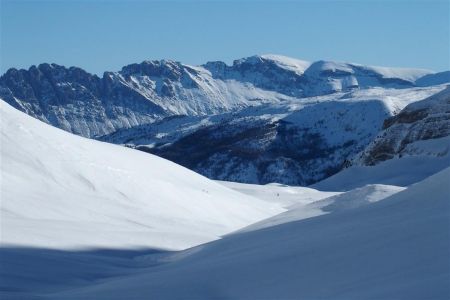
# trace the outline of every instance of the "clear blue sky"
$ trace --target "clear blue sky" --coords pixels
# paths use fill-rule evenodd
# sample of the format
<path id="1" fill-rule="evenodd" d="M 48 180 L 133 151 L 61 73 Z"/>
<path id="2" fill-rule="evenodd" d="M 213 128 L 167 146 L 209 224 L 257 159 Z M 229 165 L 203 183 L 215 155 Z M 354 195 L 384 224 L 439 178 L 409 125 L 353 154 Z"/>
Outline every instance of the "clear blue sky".
<path id="1" fill-rule="evenodd" d="M 76 65 L 99 75 L 106 70 L 118 70 L 124 65 L 149 59 L 174 59 L 190 64 L 200 64 L 212 60 L 222 60 L 230 64 L 235 59 L 256 54 L 274 53 L 311 61 L 321 59 L 353 62 L 372 65 L 425 68 L 440 71 L 450 69 L 449 55 L 450 15 L 449 1 L 402 1 L 398 0 L 384 1 L 274 1 L 180 1 L 21 1 L 1 0 L 1 73 L 11 67 L 24 68 L 44 62 L 53 62 L 68 66 Z"/>

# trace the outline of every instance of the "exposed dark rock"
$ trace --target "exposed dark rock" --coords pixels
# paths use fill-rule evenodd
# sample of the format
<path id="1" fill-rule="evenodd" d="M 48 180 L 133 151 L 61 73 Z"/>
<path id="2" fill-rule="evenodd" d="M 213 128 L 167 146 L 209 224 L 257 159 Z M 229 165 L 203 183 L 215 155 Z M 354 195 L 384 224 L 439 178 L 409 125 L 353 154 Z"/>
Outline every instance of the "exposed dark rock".
<path id="1" fill-rule="evenodd" d="M 415 155 L 407 146 L 419 141 L 442 138 L 450 135 L 450 86 L 443 91 L 424 100 L 410 104 L 406 107 L 397 115 L 386 120 L 383 126 L 383 130 L 373 142 L 360 154 L 355 159 L 354 164 L 373 165 L 386 160 L 391 159 L 397 156 L 401 157 L 405 155 Z"/>

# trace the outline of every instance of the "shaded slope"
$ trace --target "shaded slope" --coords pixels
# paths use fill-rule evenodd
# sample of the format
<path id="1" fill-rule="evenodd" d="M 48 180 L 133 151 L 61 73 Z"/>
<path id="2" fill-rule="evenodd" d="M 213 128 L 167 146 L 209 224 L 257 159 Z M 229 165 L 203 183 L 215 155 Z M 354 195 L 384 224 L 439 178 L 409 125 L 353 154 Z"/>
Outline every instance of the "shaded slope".
<path id="1" fill-rule="evenodd" d="M 117 279 L 80 289 L 54 295 L 55 299 L 71 299 L 88 298 L 94 296 L 98 299 L 149 298 L 183 299 L 187 297 L 198 299 L 349 299 L 449 299 L 450 263 L 447 258 L 450 248 L 450 208 L 448 179 L 450 175 L 450 168 L 441 172 L 382 201 L 354 209 L 231 236 L 193 249 L 174 257 L 172 262 L 156 267 L 149 268 L 144 274 Z"/>

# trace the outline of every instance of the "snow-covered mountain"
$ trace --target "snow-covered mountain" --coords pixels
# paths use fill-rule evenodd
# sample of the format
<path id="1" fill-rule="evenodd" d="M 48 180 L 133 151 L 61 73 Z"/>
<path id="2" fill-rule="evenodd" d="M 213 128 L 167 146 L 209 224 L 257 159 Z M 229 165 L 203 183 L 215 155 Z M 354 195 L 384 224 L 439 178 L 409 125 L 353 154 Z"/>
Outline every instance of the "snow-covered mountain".
<path id="1" fill-rule="evenodd" d="M 450 71 L 444 71 L 442 72 L 434 73 L 426 75 L 420 78 L 415 81 L 415 84 L 419 86 L 429 86 L 433 85 L 446 83 L 450 82 Z"/>
<path id="2" fill-rule="evenodd" d="M 348 161 L 345 169 L 335 175 L 311 186 L 322 190 L 337 191 L 349 190 L 369 184 L 374 183 L 392 184 L 406 186 L 417 182 L 450 166 L 450 86 L 446 89 L 424 100 L 415 102 L 407 106 L 396 115 L 384 121 L 384 128 L 366 148 Z"/>
<path id="3" fill-rule="evenodd" d="M 68 68 L 56 65 L 43 64 L 26 70 L 11 69 L 0 78 L 0 96 L 13 106 L 49 124 L 79 135 L 128 146 L 162 156 L 213 179 L 228 180 L 252 183 L 280 182 L 285 184 L 304 185 L 315 183 L 341 170 L 345 163 L 369 144 L 382 128 L 385 119 L 393 116 L 410 103 L 429 97 L 445 88 L 447 80 L 445 72 L 435 73 L 425 70 L 361 66 L 357 64 L 320 61 L 312 63 L 277 55 L 261 55 L 236 60 L 229 66 L 222 62 L 209 62 L 201 66 L 192 66 L 168 60 L 148 61 L 123 67 L 120 72 L 105 72 L 102 78 L 74 67 Z"/>
<path id="4" fill-rule="evenodd" d="M 407 106 L 396 115 L 384 121 L 383 129 L 373 142 L 358 156 L 354 160 L 353 164 L 374 165 L 382 161 L 397 157 L 410 156 L 425 155 L 442 157 L 448 155 L 450 151 L 450 86 L 444 90 L 424 100 L 412 103 Z"/>
<path id="5" fill-rule="evenodd" d="M 109 135 L 103 136 L 100 140 L 126 145 L 167 158 L 213 179 L 263 184 L 273 182 L 294 185 L 308 185 L 334 174 L 343 168 L 345 162 L 364 149 L 377 135 L 382 128 L 384 120 L 394 115 L 408 104 L 428 97 L 444 89 L 446 85 L 440 85 L 424 88 L 393 89 L 373 88 L 344 93 L 334 93 L 329 95 L 290 100 L 275 104 L 263 104 L 256 107 L 248 107 L 237 112 L 217 115 L 209 117 L 178 117 L 168 118 L 160 122 L 117 131 Z"/>
<path id="6" fill-rule="evenodd" d="M 372 166 L 352 166 L 318 184 L 331 191 L 326 192 L 307 187 L 293 187 L 276 184 L 262 186 L 212 181 L 164 159 L 131 149 L 76 136 L 44 124 L 0 101 L 1 141 L 1 190 L 0 299 L 184 299 L 188 296 L 197 299 L 279 299 L 310 298 L 333 299 L 447 299 L 450 295 L 448 254 L 450 250 L 450 208 L 448 179 L 450 175 L 450 155 L 410 155 L 389 159 Z M 302 110 L 312 108 L 307 114 L 313 120 L 324 111 L 315 112 L 316 104 L 286 107 L 280 104 L 277 111 L 273 106 L 265 108 L 266 116 L 249 108 L 240 118 L 272 119 L 294 124 Z M 437 106 L 446 114 L 445 90 L 437 95 L 435 90 L 413 88 L 410 94 L 436 94 L 430 98 L 406 107 L 394 123 L 404 120 L 402 114 L 422 109 L 437 121 Z M 347 105 L 368 105 L 374 112 L 379 102 L 385 111 L 412 100 L 389 96 L 390 101 L 356 99 L 354 93 L 351 99 L 341 98 Z M 328 143 L 355 136 L 355 132 L 339 133 L 324 136 Z M 349 121 L 342 116 L 355 114 L 342 113 L 328 124 L 336 130 Z M 320 103 L 332 111 L 339 101 L 321 98 Z M 201 118 L 201 123 L 206 126 L 220 116 Z M 416 158 L 431 159 L 432 164 L 418 165 Z M 431 140 L 438 144 L 448 141 L 448 137 L 437 137 Z M 339 182 L 340 191 L 330 189 Z M 353 189 L 342 178 L 356 185 Z M 186 249 L 182 251 L 165 251 L 168 249 Z M 422 114 L 419 123 L 427 119 Z M 180 124 L 179 117 L 172 120 Z"/>
<path id="7" fill-rule="evenodd" d="M 221 236 L 284 210 L 281 206 L 238 193 L 169 161 L 142 152 L 79 137 L 52 127 L 28 116 L 0 100 L 1 132 L 1 205 L 0 209 L 1 225 L 1 246 L 41 247 L 59 249 L 104 248 L 133 248 L 182 249 L 213 240 Z"/>
<path id="8" fill-rule="evenodd" d="M 120 72 L 105 72 L 101 78 L 76 67 L 67 68 L 54 64 L 44 64 L 33 66 L 28 70 L 9 69 L 0 79 L 0 97 L 15 107 L 52 125 L 85 137 L 93 137 L 110 133 L 120 129 L 154 122 L 168 116 L 179 115 L 200 116 L 227 112 L 264 103 L 276 103 L 288 99 L 375 87 L 394 88 L 406 88 L 416 86 L 416 81 L 425 76 L 430 76 L 435 73 L 426 70 L 367 67 L 355 64 L 328 62 L 321 61 L 312 63 L 276 55 L 262 55 L 236 60 L 231 67 L 222 62 L 209 62 L 201 66 L 191 66 L 170 60 L 148 61 L 123 67 Z M 420 86 L 428 86 L 429 80 L 422 80 Z"/>

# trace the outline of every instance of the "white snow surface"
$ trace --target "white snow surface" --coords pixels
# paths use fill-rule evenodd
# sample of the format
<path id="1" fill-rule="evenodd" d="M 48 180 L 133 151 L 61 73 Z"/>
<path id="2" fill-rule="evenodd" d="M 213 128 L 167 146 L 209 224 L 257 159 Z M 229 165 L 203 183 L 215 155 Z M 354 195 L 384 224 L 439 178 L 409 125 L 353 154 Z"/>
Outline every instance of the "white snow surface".
<path id="1" fill-rule="evenodd" d="M 399 78 L 408 81 L 415 81 L 420 78 L 426 75 L 435 73 L 433 71 L 425 69 L 409 68 L 399 68 L 387 67 L 371 66 L 367 66 L 363 68 L 373 71 L 377 73 L 382 75 L 383 78 Z"/>
<path id="2" fill-rule="evenodd" d="M 309 188 L 269 184 L 264 186 L 212 181 L 166 160 L 142 152 L 82 138 L 51 127 L 20 112 L 1 101 L 1 173 L 0 299 L 17 299 L 232 299 L 450 299 L 450 263 L 447 258 L 450 251 L 450 157 L 448 153 L 448 138 L 421 141 L 410 145 L 413 155 L 389 160 L 372 167 L 353 166 Z M 333 108 L 340 100 L 350 106 L 359 101 L 378 108 L 377 101 L 384 103 L 386 115 L 415 100 L 393 89 L 382 91 L 375 88 L 340 95 L 321 107 Z M 312 97 L 304 106 L 291 102 L 277 113 L 293 122 L 308 124 L 310 118 L 298 118 L 298 110 L 315 103 Z M 333 128 L 350 120 L 359 122 L 361 115 L 352 116 L 338 109 L 336 118 L 326 121 Z M 414 92 L 429 93 L 442 87 L 404 89 L 419 98 Z M 162 251 L 191 248 L 183 251 Z M 373 126 L 369 121 L 361 126 Z M 107 247 L 108 252 L 96 251 Z"/>
<path id="3" fill-rule="evenodd" d="M 135 150 L 83 138 L 52 127 L 21 112 L 0 101 L 1 115 L 1 245 L 6 246 L 40 247 L 62 249 L 99 248 L 137 248 L 182 249 L 210 241 L 230 232 L 283 211 L 281 205 L 260 200 L 234 191 L 167 160 Z"/>
<path id="4" fill-rule="evenodd" d="M 303 188 L 309 190 L 305 195 L 315 195 L 316 193 L 316 199 L 312 200 L 309 196 L 302 197 L 302 201 L 290 206 L 288 211 L 250 225 L 240 230 L 240 232 L 256 230 L 281 224 L 300 220 L 318 216 L 325 214 L 337 212 L 352 209 L 375 202 L 382 200 L 392 195 L 405 189 L 404 187 L 376 184 L 372 184 L 343 193 L 333 192 L 321 192 L 313 189 Z M 327 194 L 332 196 L 326 197 Z M 318 193 L 321 197 L 317 197 Z"/>
<path id="5" fill-rule="evenodd" d="M 339 194 L 339 192 L 324 192 L 311 188 L 305 187 L 289 186 L 275 183 L 263 185 L 251 184 L 246 184 L 234 182 L 218 181 L 217 182 L 227 187 L 237 191 L 271 203 L 277 203 L 283 206 L 284 208 L 289 209 L 293 206 L 300 204 L 301 205 L 305 205 L 325 198 Z"/>
<path id="6" fill-rule="evenodd" d="M 450 264 L 447 259 L 450 248 L 450 203 L 449 168 L 407 188 L 390 185 L 370 184 L 343 193 L 318 191 L 314 189 L 270 184 L 263 186 L 211 181 L 177 165 L 148 154 L 75 136 L 44 124 L 1 103 L 2 151 L 2 204 L 1 208 L 2 242 L 0 249 L 0 298 L 10 299 L 269 299 L 449 299 Z M 405 164 L 400 169 L 404 176 L 406 166 L 415 167 L 417 156 L 389 160 Z M 141 250 L 136 248 L 180 249 L 209 241 L 211 242 L 182 251 Z M 396 182 L 395 165 L 386 165 L 384 172 Z M 366 172 L 373 182 L 379 182 L 379 172 Z M 353 173 L 353 180 L 360 180 L 358 173 Z M 102 247 L 109 250 L 95 250 Z"/>
<path id="7" fill-rule="evenodd" d="M 262 58 L 273 61 L 274 62 L 280 67 L 289 70 L 293 71 L 299 75 L 303 74 L 307 68 L 311 65 L 311 62 L 306 61 L 293 58 L 281 55 L 271 54 L 264 54 L 266 55 L 261 55 Z"/>
<path id="8" fill-rule="evenodd" d="M 347 191 L 370 184 L 381 184 L 401 186 L 407 186 L 418 182 L 450 166 L 450 155 L 438 156 L 430 156 L 426 152 L 425 155 L 407 156 L 400 158 L 396 158 L 384 161 L 374 166 L 352 166 L 343 170 L 336 174 L 310 186 L 312 188 L 327 191 Z M 449 140 L 445 138 L 412 144 L 416 146 L 434 145 L 434 150 L 438 150 L 443 147 L 442 142 L 446 142 Z M 421 150 L 426 151 L 426 147 L 421 147 Z M 418 154 L 423 154 L 417 148 Z"/>
<path id="9" fill-rule="evenodd" d="M 318 73 L 326 71 L 334 72 L 343 72 L 351 74 L 356 74 L 355 68 L 373 72 L 379 75 L 383 78 L 397 78 L 408 81 L 413 82 L 419 78 L 429 74 L 433 74 L 434 72 L 430 70 L 413 68 L 380 67 L 378 66 L 365 66 L 360 64 L 352 63 L 329 61 L 318 61 L 314 67 L 313 71 Z"/>
<path id="10" fill-rule="evenodd" d="M 450 295 L 450 263 L 447 256 L 450 251 L 450 187 L 448 183 L 450 167 L 383 200 L 356 208 L 341 210 L 325 215 L 282 224 L 254 231 L 230 235 L 220 240 L 163 258 L 157 266 L 148 265 L 155 261 L 155 256 L 140 257 L 139 262 L 148 266 L 132 274 L 108 279 L 91 285 L 44 295 L 52 299 L 186 299 L 297 299 L 448 299 Z"/>

